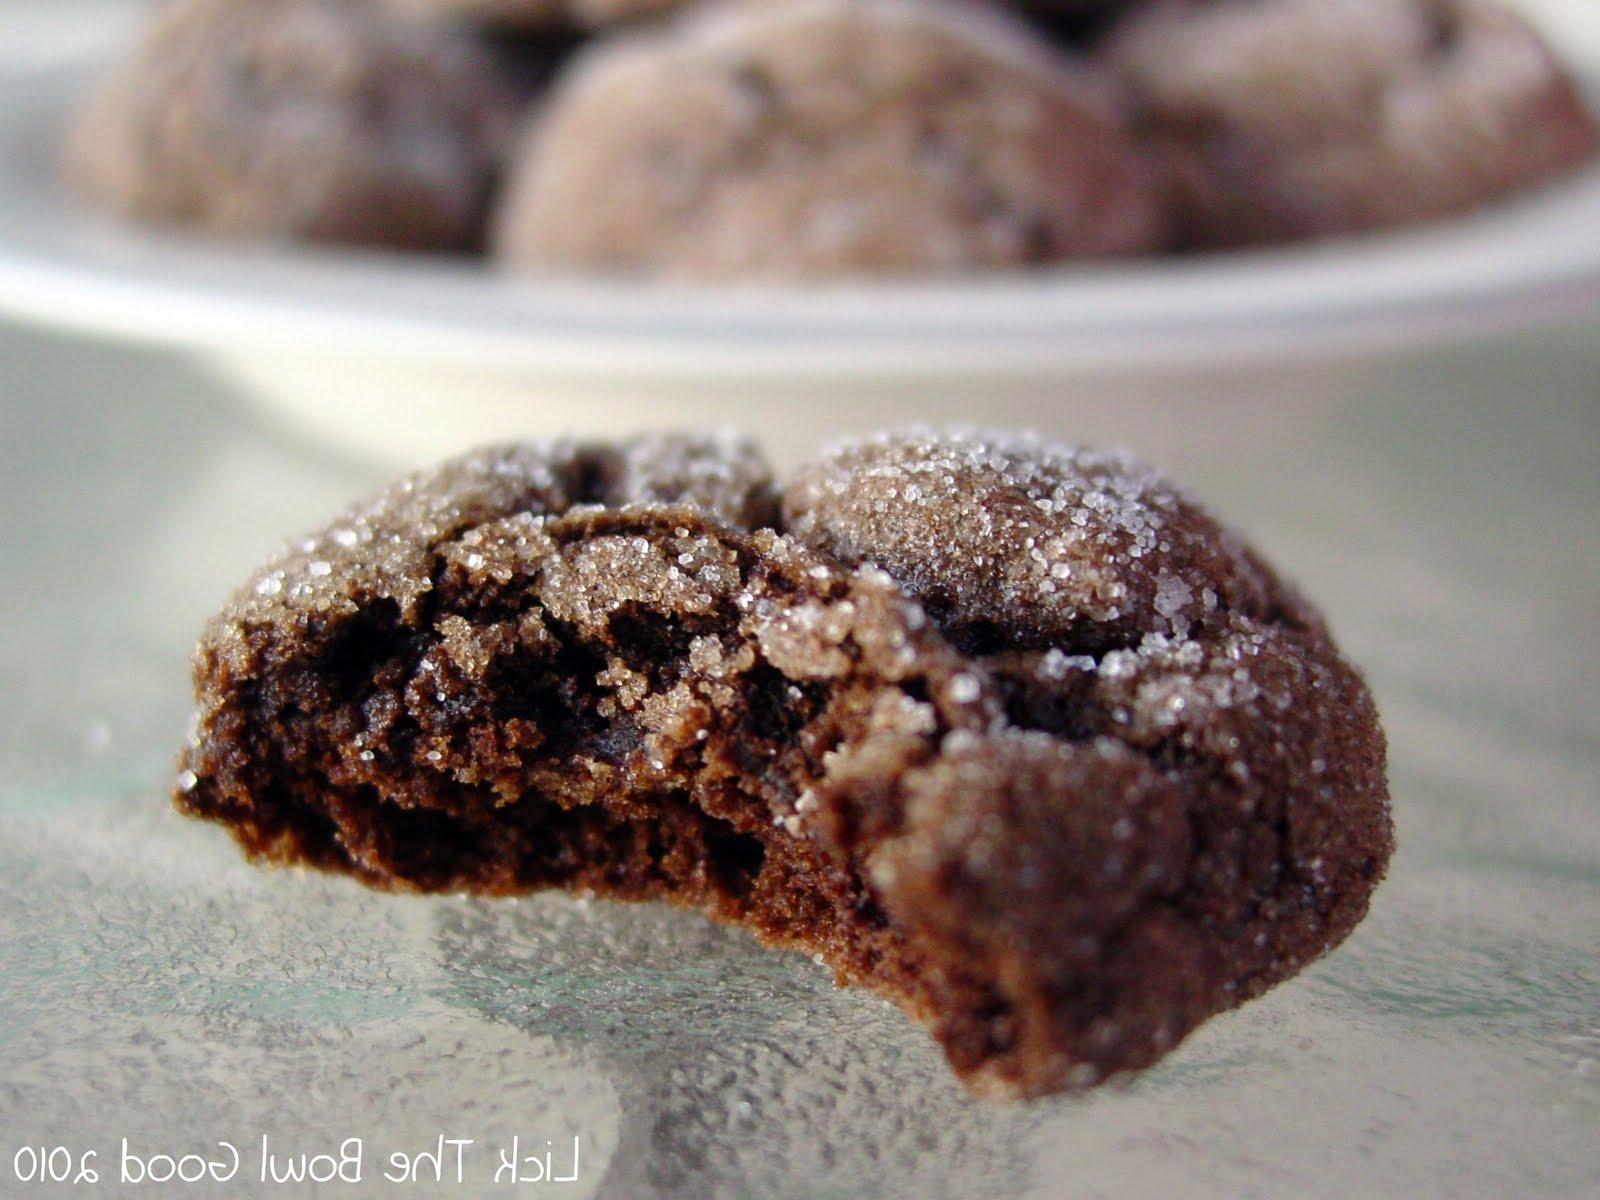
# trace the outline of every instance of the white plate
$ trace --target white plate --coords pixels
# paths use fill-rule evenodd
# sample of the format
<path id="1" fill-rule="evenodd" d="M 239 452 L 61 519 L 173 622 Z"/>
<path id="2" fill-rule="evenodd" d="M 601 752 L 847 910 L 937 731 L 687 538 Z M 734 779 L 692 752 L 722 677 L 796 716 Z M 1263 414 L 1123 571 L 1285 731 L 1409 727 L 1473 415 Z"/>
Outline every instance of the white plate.
<path id="1" fill-rule="evenodd" d="M 422 257 L 295 248 L 240 248 L 116 226 L 82 212 L 61 193 L 52 164 L 61 126 L 95 67 L 125 33 L 131 6 L 97 0 L 28 10 L 28 27 L 0 57 L 0 311 L 48 325 L 198 352 L 305 418 L 383 452 L 409 457 L 484 435 L 565 425 L 592 427 L 736 416 L 748 421 L 762 401 L 805 399 L 812 419 L 830 419 L 813 407 L 897 416 L 897 407 L 935 416 L 1089 389 L 1286 387 L 1306 380 L 1305 367 L 1593 315 L 1600 307 L 1600 168 L 1464 218 L 1425 228 L 1288 249 L 1053 270 L 974 281 L 727 290 L 506 279 L 472 263 Z M 1569 40 L 1586 74 L 1600 78 L 1600 53 L 1581 36 Z"/>

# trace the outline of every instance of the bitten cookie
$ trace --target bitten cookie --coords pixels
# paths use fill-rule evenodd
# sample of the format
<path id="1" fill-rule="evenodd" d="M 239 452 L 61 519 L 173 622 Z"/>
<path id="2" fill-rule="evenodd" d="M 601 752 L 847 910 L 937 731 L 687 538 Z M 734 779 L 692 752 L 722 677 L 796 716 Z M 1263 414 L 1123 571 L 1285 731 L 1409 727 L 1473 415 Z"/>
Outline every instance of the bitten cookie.
<path id="1" fill-rule="evenodd" d="M 1164 244 L 1167 212 L 1149 166 L 1129 141 L 1112 94 L 1086 68 L 1056 57 L 1037 37 L 995 12 L 914 0 L 795 0 L 690 13 L 654 30 L 598 46 L 574 62 L 528 134 L 497 219 L 498 257 L 513 267 L 724 277 L 966 271 L 1147 252 Z"/>
<path id="2" fill-rule="evenodd" d="M 1451 214 L 1553 177 L 1593 158 L 1600 135 L 1571 80 L 1524 21 L 1488 0 L 1154 0 L 1111 34 L 1104 56 L 1128 86 L 1140 128 L 1167 157 L 1180 207 L 1180 235 L 1190 245 L 1208 247 L 1277 242 L 1402 224 Z"/>
<path id="3" fill-rule="evenodd" d="M 481 243 L 490 192 L 525 97 L 501 75 L 496 57 L 465 34 L 398 18 L 369 0 L 176 0 L 158 11 L 138 43 L 98 89 L 73 131 L 67 157 L 69 178 L 91 201 L 140 220 L 195 226 L 226 235 L 310 239 L 420 249 L 468 249 Z"/>
<path id="4" fill-rule="evenodd" d="M 1293 973 L 1338 943 L 1362 916 L 1391 851 L 1382 735 L 1369 694 L 1310 608 L 1188 497 L 1148 467 L 1022 438 L 910 434 L 847 444 L 803 470 L 781 495 L 754 449 L 732 437 L 645 438 L 610 447 L 542 442 L 483 451 L 402 481 L 283 553 L 251 579 L 208 626 L 194 660 L 199 713 L 179 778 L 178 807 L 225 823 L 253 856 L 348 871 L 377 886 L 506 894 L 547 887 L 691 904 L 828 961 L 840 981 L 874 987 L 927 1025 L 964 1081 L 985 1096 L 1036 1096 L 1153 1063 L 1201 1021 Z"/>

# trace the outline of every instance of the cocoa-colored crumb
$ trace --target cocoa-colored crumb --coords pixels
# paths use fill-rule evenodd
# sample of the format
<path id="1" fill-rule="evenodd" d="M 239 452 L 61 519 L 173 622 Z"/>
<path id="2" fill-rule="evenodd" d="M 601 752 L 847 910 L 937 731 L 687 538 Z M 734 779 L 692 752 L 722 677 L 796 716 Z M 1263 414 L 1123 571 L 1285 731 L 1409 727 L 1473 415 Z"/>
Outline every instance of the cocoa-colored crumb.
<path id="1" fill-rule="evenodd" d="M 225 822 L 252 855 L 349 871 L 378 886 L 507 894 L 548 886 L 692 904 L 829 961 L 841 980 L 876 987 L 926 1023 L 968 1085 L 987 1095 L 1032 1097 L 1152 1063 L 1202 1020 L 1296 971 L 1342 939 L 1360 918 L 1391 850 L 1382 735 L 1368 694 L 1313 612 L 1198 506 L 1147 467 L 1027 439 L 917 433 L 845 445 L 799 473 L 782 497 L 754 449 L 734 438 L 642 438 L 610 448 L 552 441 L 486 450 L 400 482 L 266 565 L 209 625 L 194 661 L 200 710 L 176 796 L 182 810 Z"/>

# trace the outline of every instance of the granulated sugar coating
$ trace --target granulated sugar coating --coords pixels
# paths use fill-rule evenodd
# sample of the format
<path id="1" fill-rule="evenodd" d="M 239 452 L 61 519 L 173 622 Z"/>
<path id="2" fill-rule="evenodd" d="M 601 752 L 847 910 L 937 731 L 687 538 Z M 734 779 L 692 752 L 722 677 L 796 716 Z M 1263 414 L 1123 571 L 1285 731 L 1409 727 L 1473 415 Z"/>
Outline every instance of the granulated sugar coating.
<path id="1" fill-rule="evenodd" d="M 1134 12 L 1112 35 L 1104 56 L 1128 85 L 1143 134 L 1165 149 L 1181 210 L 1180 233 L 1193 246 L 1227 246 L 1338 234 L 1444 216 L 1566 172 L 1595 156 L 1600 132 L 1573 83 L 1531 27 L 1493 0 L 1159 0 Z"/>
<path id="2" fill-rule="evenodd" d="M 400 482 L 264 566 L 209 625 L 194 661 L 200 713 L 179 774 L 179 808 L 225 822 L 254 856 L 348 871 L 377 886 L 509 894 L 545 887 L 692 904 L 830 963 L 840 981 L 875 987 L 928 1026 L 963 1079 L 982 1095 L 1033 1097 L 1150 1064 L 1202 1020 L 1285 978 L 1339 942 L 1362 916 L 1391 851 L 1382 734 L 1368 693 L 1308 607 L 1180 491 L 1139 464 L 1019 437 L 904 434 L 847 445 L 799 472 L 784 499 L 753 448 L 731 436 L 634 439 L 611 448 L 553 441 L 485 450 Z"/>
<path id="3" fill-rule="evenodd" d="M 72 133 L 68 173 L 78 190 L 118 213 L 152 221 L 190 224 L 228 235 L 291 237 L 419 249 L 466 250 L 481 242 L 489 194 L 524 98 L 499 74 L 499 64 L 486 48 L 463 33 L 396 18 L 374 0 L 177 0 L 158 11 L 138 42 L 98 88 Z"/>
<path id="4" fill-rule="evenodd" d="M 848 443 L 798 473 L 786 492 L 786 516 L 796 535 L 847 562 L 874 561 L 902 581 L 957 641 L 982 646 L 998 638 L 1007 644 L 1101 648 L 1145 631 L 1183 635 L 1231 611 L 1264 611 L 1271 587 L 1268 575 L 1233 536 L 1155 470 L 1115 455 L 1048 445 L 1037 438 L 1011 435 L 959 438 L 911 432 Z"/>
<path id="5" fill-rule="evenodd" d="M 999 11 L 929 0 L 797 0 L 695 10 L 649 31 L 599 44 L 573 63 L 530 128 L 496 220 L 498 255 L 511 266 L 711 277 L 824 277 L 879 272 L 958 272 L 1154 251 L 1167 242 L 1167 214 L 1154 169 L 1130 140 L 1113 94 L 1086 64 L 1070 62 Z"/>

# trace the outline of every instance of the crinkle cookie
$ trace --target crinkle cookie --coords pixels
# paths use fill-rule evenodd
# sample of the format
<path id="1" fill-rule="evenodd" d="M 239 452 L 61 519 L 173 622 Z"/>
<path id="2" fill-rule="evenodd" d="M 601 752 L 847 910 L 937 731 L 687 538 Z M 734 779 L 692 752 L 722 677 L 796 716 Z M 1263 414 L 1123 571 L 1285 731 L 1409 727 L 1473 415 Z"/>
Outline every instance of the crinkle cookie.
<path id="1" fill-rule="evenodd" d="M 525 97 L 500 75 L 499 63 L 485 47 L 456 31 L 397 18 L 370 0 L 174 0 L 158 11 L 134 48 L 99 87 L 73 130 L 68 159 L 69 178 L 93 202 L 141 220 L 195 226 L 228 235 L 314 239 L 419 249 L 465 249 L 481 244 L 489 196 Z"/>
<path id="2" fill-rule="evenodd" d="M 998 13 L 916 0 L 793 0 L 689 13 L 661 27 L 599 44 L 573 63 L 528 133 L 496 222 L 498 256 L 510 266 L 715 277 L 762 276 L 813 277 L 902 272 L 955 272 L 1140 253 L 1165 242 L 1167 208 L 1150 166 L 1129 141 L 1114 95 L 1087 68 L 1056 57 L 1036 36 Z"/>
<path id="3" fill-rule="evenodd" d="M 199 715 L 177 785 L 180 809 L 225 823 L 254 857 L 345 870 L 378 887 L 511 894 L 544 887 L 689 904 L 829 962 L 840 982 L 874 987 L 926 1024 L 966 1083 L 985 1096 L 1024 1097 L 1084 1086 L 1155 1061 L 1202 1020 L 1290 975 L 1338 943 L 1362 916 L 1391 851 L 1382 735 L 1369 694 L 1312 611 L 1185 495 L 1149 469 L 1114 458 L 1006 437 L 905 435 L 846 445 L 801 472 L 781 496 L 755 450 L 731 436 L 646 438 L 611 446 L 537 442 L 482 451 L 401 481 L 267 563 L 209 624 L 194 660 Z"/>
<path id="4" fill-rule="evenodd" d="M 1564 173 L 1594 156 L 1600 132 L 1571 81 L 1527 23 L 1489 0 L 1206 0 L 1155 0 L 1110 35 L 1105 58 L 1127 83 L 1140 127 L 1166 154 L 1178 194 L 1182 239 L 1200 247 L 1266 243 L 1392 226 L 1450 214 Z"/>

